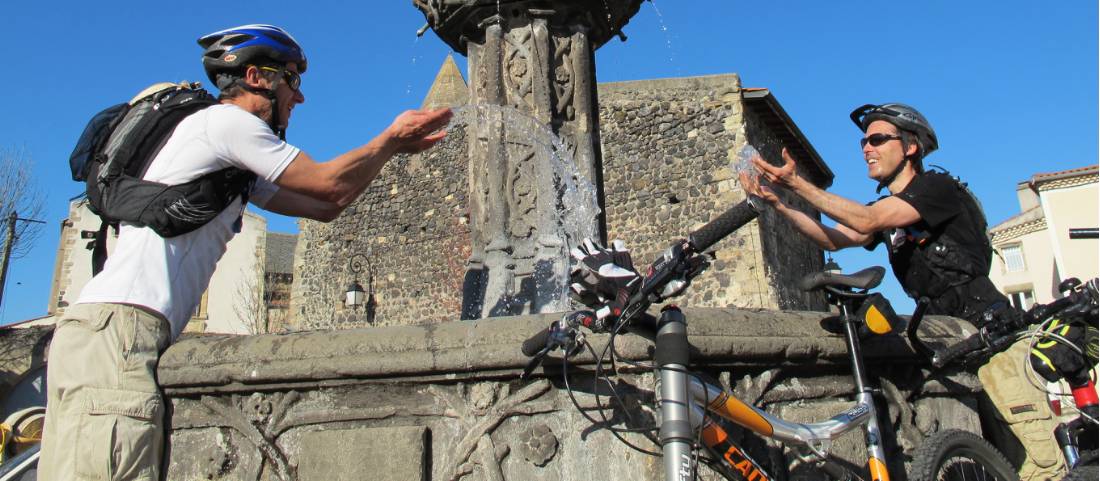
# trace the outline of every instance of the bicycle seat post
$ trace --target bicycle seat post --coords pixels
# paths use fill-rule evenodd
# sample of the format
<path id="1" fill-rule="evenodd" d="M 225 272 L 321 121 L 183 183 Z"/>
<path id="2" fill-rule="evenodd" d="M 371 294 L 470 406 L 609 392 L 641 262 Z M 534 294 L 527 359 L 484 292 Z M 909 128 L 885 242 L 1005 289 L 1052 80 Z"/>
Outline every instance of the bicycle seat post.
<path id="1" fill-rule="evenodd" d="M 845 339 L 849 353 L 853 376 L 855 381 L 857 393 L 870 393 L 871 391 L 868 386 L 866 374 L 858 332 L 860 324 L 858 319 L 854 317 L 852 306 L 857 300 L 850 298 L 836 298 L 836 303 L 840 309 L 842 325 L 844 330 Z"/>
<path id="2" fill-rule="evenodd" d="M 691 426 L 690 413 L 690 396 L 687 369 L 690 362 L 687 335 L 686 317 L 678 307 L 670 305 L 662 309 L 655 344 L 655 362 L 660 376 L 660 405 L 661 415 L 660 436 L 665 462 L 666 480 L 693 479 L 693 453 L 695 434 Z"/>
<path id="3" fill-rule="evenodd" d="M 857 303 L 862 302 L 863 296 L 837 295 L 830 293 L 829 297 L 839 307 L 855 385 L 857 402 L 868 409 L 870 416 L 867 423 L 863 426 L 868 457 L 868 466 L 873 480 L 890 479 L 885 462 L 885 449 L 872 389 L 867 376 L 858 333 L 861 325 L 861 321 L 854 312 Z"/>

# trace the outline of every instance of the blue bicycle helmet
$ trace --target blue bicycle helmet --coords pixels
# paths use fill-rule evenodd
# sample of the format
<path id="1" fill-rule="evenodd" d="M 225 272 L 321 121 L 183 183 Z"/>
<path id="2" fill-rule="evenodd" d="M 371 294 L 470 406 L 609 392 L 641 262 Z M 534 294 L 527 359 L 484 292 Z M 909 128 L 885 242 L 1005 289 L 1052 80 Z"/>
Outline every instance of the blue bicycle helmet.
<path id="1" fill-rule="evenodd" d="M 307 60 L 301 47 L 289 33 L 276 26 L 261 24 L 250 24 L 231 28 L 208 34 L 198 39 L 198 44 L 205 49 L 203 55 L 203 66 L 210 80 L 220 89 L 228 88 L 247 65 L 270 63 L 280 64 L 293 63 L 297 64 L 299 73 L 305 73 L 307 66 Z"/>

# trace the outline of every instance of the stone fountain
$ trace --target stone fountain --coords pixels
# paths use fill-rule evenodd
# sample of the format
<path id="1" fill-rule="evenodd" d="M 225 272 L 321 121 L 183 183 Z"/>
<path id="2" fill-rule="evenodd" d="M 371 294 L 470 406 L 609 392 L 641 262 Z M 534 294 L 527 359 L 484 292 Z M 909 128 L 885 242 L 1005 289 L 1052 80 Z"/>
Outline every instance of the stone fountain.
<path id="1" fill-rule="evenodd" d="M 469 103 L 475 106 L 507 106 L 538 121 L 563 140 L 583 179 L 595 186 L 598 207 L 603 208 L 602 169 L 594 54 L 596 49 L 615 36 L 638 10 L 642 0 L 592 1 L 588 0 L 464 1 L 414 0 L 436 34 L 456 51 L 467 55 L 470 76 Z M 588 225 L 567 225 L 558 213 L 566 205 L 547 156 L 553 152 L 536 144 L 522 132 L 513 131 L 498 110 L 491 110 L 488 120 L 483 115 L 469 133 L 469 206 L 471 218 L 471 250 L 463 286 L 462 319 L 561 311 L 569 307 L 562 296 L 568 273 L 568 246 L 589 235 L 605 240 L 606 226 L 602 213 L 584 221 Z"/>
<path id="2" fill-rule="evenodd" d="M 452 481 L 659 479 L 660 459 L 634 451 L 604 428 L 634 428 L 653 425 L 653 373 L 637 365 L 619 365 L 614 387 L 624 402 L 614 405 L 605 384 L 594 384 L 594 358 L 580 355 L 567 372 L 574 396 L 566 392 L 560 359 L 550 359 L 531 381 L 518 378 L 527 361 L 518 351 L 522 340 L 554 319 L 556 294 L 539 294 L 538 284 L 561 286 L 568 242 L 588 233 L 628 239 L 640 266 L 651 260 L 671 240 L 744 198 L 729 168 L 729 155 L 750 143 L 770 158 L 790 148 L 806 177 L 825 187 L 832 175 L 768 90 L 743 88 L 737 74 L 596 85 L 593 54 L 638 11 L 641 0 L 482 1 L 415 0 L 431 28 L 454 49 L 469 56 L 469 102 L 480 115 L 433 150 L 392 160 L 359 202 L 332 225 L 303 224 L 295 261 L 296 329 L 330 327 L 348 279 L 338 278 L 349 253 L 382 248 L 388 255 L 371 257 L 368 292 L 378 294 L 377 314 L 346 327 L 384 326 L 245 336 L 208 335 L 182 339 L 164 353 L 157 371 L 170 405 L 169 480 L 385 480 Z M 822 269 L 822 255 L 772 213 L 767 213 L 715 246 L 713 270 L 695 281 L 692 292 L 679 300 L 689 317 L 693 361 L 746 400 L 789 420 L 817 420 L 851 405 L 853 386 L 844 374 L 847 362 L 842 340 L 820 326 L 827 313 L 821 298 L 792 288 L 803 273 Z M 974 403 L 980 387 L 974 377 L 962 372 L 928 372 L 902 336 L 882 336 L 863 345 L 872 375 L 880 379 L 891 425 L 905 450 L 936 429 L 980 429 Z M 504 111 L 521 111 L 561 137 L 581 176 L 595 185 L 603 215 L 580 227 L 564 224 L 554 214 L 562 192 L 547 178 L 547 152 L 513 131 Z M 783 479 L 819 479 L 810 467 L 795 467 L 793 454 L 734 430 L 748 452 Z M 0 349 L 32 360 L 29 371 L 41 370 L 43 338 L 21 339 L 21 350 L 3 348 L 14 336 L 0 335 Z M 951 317 L 926 320 L 931 340 L 945 342 L 968 332 Z M 632 337 L 618 340 L 619 359 L 648 361 L 648 344 Z M 858 463 L 863 437 L 854 431 L 836 442 L 834 453 Z M 650 451 L 657 448 L 640 434 L 625 434 L 627 440 Z M 602 346 L 607 337 L 591 336 L 592 344 Z M 603 410 L 605 425 L 591 423 Z M 454 72 L 450 84 L 463 82 Z"/>

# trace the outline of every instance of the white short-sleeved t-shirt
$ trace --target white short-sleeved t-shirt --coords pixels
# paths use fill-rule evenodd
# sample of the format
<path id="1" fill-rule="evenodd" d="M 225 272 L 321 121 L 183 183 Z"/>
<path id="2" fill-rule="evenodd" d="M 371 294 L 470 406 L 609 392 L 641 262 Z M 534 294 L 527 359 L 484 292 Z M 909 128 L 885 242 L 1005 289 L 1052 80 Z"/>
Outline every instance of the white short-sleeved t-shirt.
<path id="1" fill-rule="evenodd" d="M 102 271 L 87 284 L 79 296 L 77 303 L 109 302 L 142 306 L 163 314 L 171 324 L 173 340 L 181 333 L 201 299 L 218 261 L 225 252 L 227 243 L 235 234 L 235 226 L 244 209 L 244 202 L 238 202 L 227 208 L 207 224 L 189 233 L 170 238 L 161 237 L 149 228 L 122 223 L 116 243 Z M 262 208 L 278 189 L 273 183 L 301 150 L 277 138 L 264 120 L 234 105 L 218 104 L 195 113 L 182 120 L 151 164 L 144 179 L 169 184 L 185 183 L 208 173 L 232 167 L 250 170 L 258 177 L 248 199 Z"/>

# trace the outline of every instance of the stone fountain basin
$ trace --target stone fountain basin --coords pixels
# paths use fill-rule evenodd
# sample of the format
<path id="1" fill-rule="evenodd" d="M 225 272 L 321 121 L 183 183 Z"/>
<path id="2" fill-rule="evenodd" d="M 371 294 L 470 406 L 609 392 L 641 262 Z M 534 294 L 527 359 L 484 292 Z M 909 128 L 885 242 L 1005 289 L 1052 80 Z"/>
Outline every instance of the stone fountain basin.
<path id="1" fill-rule="evenodd" d="M 608 392 L 592 391 L 592 357 L 578 356 L 572 395 L 564 388 L 558 361 L 550 358 L 532 380 L 517 379 L 528 360 L 520 351 L 521 342 L 559 316 L 543 314 L 434 324 L 247 336 L 209 335 L 182 339 L 165 352 L 159 366 L 159 378 L 171 403 L 169 479 L 394 480 L 523 480 L 658 479 L 662 468 L 657 458 L 640 456 L 586 420 L 572 403 L 577 399 L 585 412 L 595 413 L 609 404 Z M 732 388 L 739 397 L 792 422 L 821 420 L 850 407 L 853 390 L 843 338 L 822 328 L 821 323 L 830 313 L 739 309 L 686 308 L 694 363 Z M 930 374 L 902 334 L 869 338 L 862 346 L 870 372 L 880 380 L 903 449 L 911 450 L 932 430 L 951 428 L 980 430 L 973 396 L 980 387 L 964 373 Z M 654 375 L 646 369 L 620 364 L 616 389 L 626 403 L 605 412 L 649 416 L 653 402 Z M 951 317 L 929 317 L 921 328 L 927 341 L 942 343 L 973 328 Z M 650 360 L 650 342 L 627 334 L 616 342 L 621 359 Z M 862 433 L 854 431 L 837 440 L 833 453 L 858 465 L 863 448 Z M 745 446 L 763 459 L 794 461 L 793 454 L 780 450 L 769 454 L 763 446 Z M 588 338 L 598 350 L 607 336 L 592 336 Z"/>
<path id="2" fill-rule="evenodd" d="M 399 326 L 247 336 L 209 335 L 181 340 L 167 350 L 159 364 L 159 381 L 168 393 L 198 387 L 243 390 L 262 385 L 289 385 L 344 379 L 440 377 L 465 378 L 496 377 L 520 372 L 529 360 L 519 350 L 525 339 L 560 316 L 553 314 L 540 314 L 426 325 Z M 842 337 L 822 329 L 820 322 L 831 314 L 819 312 L 724 308 L 684 308 L 688 317 L 690 342 L 695 348 L 693 364 L 715 366 L 747 364 L 781 365 L 848 362 Z M 916 360 L 918 356 L 902 334 L 871 337 L 862 346 L 867 360 Z M 930 342 L 947 342 L 974 331 L 969 325 L 951 317 L 928 316 L 921 328 L 923 338 Z M 635 335 L 623 335 L 617 341 L 618 351 L 625 359 L 649 360 L 651 343 Z M 605 342 L 606 334 L 588 338 L 598 349 Z M 587 354 L 575 359 L 579 363 L 593 361 Z"/>

